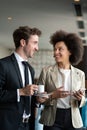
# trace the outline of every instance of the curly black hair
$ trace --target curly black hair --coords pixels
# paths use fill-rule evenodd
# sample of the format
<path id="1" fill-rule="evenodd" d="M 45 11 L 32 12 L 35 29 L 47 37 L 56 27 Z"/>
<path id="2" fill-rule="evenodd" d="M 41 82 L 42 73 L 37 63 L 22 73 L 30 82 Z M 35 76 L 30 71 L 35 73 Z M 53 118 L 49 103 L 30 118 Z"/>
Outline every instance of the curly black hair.
<path id="1" fill-rule="evenodd" d="M 58 31 L 57 31 L 54 33 L 53 34 L 50 38 L 50 42 L 53 46 L 54 48 L 56 44 L 57 43 L 61 41 L 63 41 L 70 52 L 71 52 L 70 59 L 69 59 L 71 64 L 73 65 L 77 65 L 77 64 L 81 62 L 79 61 L 81 61 L 83 57 L 84 49 L 81 38 L 75 33 L 69 33 L 62 30 Z"/>

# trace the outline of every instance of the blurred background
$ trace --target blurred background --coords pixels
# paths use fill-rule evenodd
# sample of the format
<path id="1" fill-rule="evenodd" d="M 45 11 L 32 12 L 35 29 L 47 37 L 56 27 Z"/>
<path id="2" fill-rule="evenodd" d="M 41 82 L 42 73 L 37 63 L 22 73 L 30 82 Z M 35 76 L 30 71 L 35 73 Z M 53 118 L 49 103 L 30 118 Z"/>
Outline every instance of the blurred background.
<path id="1" fill-rule="evenodd" d="M 36 27 L 42 30 L 42 35 L 40 39 L 39 48 L 39 49 L 38 53 L 36 53 L 34 58 L 29 61 L 32 64 L 36 71 L 35 78 L 38 78 L 40 72 L 42 67 L 49 65 L 54 63 L 53 53 L 52 51 L 52 47 L 49 42 L 50 38 L 51 35 L 57 30 L 64 30 L 70 32 L 74 32 L 78 34 L 81 38 L 83 41 L 83 45 L 85 48 L 85 56 L 87 52 L 86 45 L 87 47 L 87 0 L 41 0 L 1 0 L 0 9 L 0 58 L 1 58 L 12 53 L 14 49 L 14 45 L 13 41 L 12 36 L 13 31 L 20 26 L 24 26 L 27 25 L 31 27 Z M 78 66 L 82 69 L 86 71 L 86 69 L 85 65 L 87 64 L 87 60 L 86 57 L 82 59 L 86 62 L 84 64 L 82 60 L 82 63 Z"/>
<path id="2" fill-rule="evenodd" d="M 83 58 L 81 62 L 77 67 L 84 71 L 86 76 L 86 88 L 87 86 L 87 0 L 0 0 L 0 58 L 4 57 L 10 54 L 14 51 L 14 45 L 12 35 L 13 31 L 20 26 L 25 26 L 27 25 L 31 27 L 36 27 L 42 30 L 42 36 L 40 37 L 39 46 L 39 51 L 35 54 L 34 58 L 30 59 L 29 60 L 30 64 L 34 67 L 35 71 L 35 80 L 36 82 L 38 78 L 42 68 L 49 65 L 54 64 L 55 60 L 54 62 L 52 46 L 49 42 L 50 38 L 50 37 L 55 31 L 60 30 L 64 30 L 68 32 L 73 32 L 78 34 L 81 38 L 83 42 L 84 50 L 84 54 Z M 42 111 L 43 107 L 43 105 L 41 108 L 37 109 L 36 126 L 36 130 L 42 130 L 43 128 L 43 126 L 42 125 L 38 123 L 38 121 L 40 117 L 40 112 Z M 87 122 L 86 113 L 83 117 L 84 121 L 84 126 L 87 127 Z M 84 106 L 85 111 L 87 108 L 87 104 L 85 108 Z"/>

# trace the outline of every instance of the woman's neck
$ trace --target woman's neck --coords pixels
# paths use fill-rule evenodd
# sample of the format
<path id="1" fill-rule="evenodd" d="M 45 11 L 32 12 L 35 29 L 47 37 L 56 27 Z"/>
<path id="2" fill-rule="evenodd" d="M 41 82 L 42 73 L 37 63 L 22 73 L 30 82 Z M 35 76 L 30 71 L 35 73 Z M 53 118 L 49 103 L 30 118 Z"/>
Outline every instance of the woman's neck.
<path id="1" fill-rule="evenodd" d="M 62 69 L 70 69 L 71 66 L 70 63 L 65 64 L 61 63 L 58 63 L 58 67 Z"/>

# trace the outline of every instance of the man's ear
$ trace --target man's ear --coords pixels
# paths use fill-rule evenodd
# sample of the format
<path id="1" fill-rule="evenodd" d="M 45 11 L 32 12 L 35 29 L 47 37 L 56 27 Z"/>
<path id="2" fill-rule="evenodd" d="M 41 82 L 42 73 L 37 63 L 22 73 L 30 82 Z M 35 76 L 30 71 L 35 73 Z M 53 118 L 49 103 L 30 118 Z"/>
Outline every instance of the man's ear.
<path id="1" fill-rule="evenodd" d="M 20 41 L 20 46 L 24 47 L 23 46 L 25 45 L 25 41 L 26 40 L 22 39 Z"/>

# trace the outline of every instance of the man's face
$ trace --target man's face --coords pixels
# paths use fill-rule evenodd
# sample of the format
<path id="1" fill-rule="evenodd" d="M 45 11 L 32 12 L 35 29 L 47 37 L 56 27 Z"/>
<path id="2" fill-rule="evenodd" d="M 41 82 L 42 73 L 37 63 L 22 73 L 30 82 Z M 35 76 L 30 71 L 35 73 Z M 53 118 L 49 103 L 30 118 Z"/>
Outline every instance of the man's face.
<path id="1" fill-rule="evenodd" d="M 39 38 L 38 35 L 31 35 L 31 37 L 29 39 L 27 44 L 25 43 L 24 47 L 23 47 L 23 50 L 27 58 L 32 58 L 34 54 L 35 51 L 38 51 L 38 41 L 39 41 Z M 26 41 L 25 42 L 26 42 Z"/>

